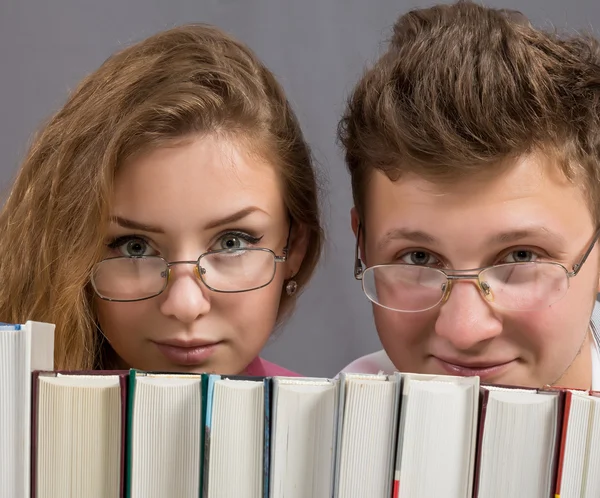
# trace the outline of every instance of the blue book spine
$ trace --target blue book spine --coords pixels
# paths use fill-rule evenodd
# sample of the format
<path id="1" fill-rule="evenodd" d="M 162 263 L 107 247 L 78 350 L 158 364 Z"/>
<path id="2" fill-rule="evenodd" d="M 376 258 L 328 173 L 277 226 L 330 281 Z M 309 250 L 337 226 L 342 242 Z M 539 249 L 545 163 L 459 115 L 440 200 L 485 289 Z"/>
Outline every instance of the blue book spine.
<path id="1" fill-rule="evenodd" d="M 201 496 L 206 497 L 208 496 L 208 482 L 210 459 L 210 443 L 212 419 L 212 415 L 214 391 L 215 382 L 221 379 L 221 376 L 217 374 L 210 374 L 208 377 L 206 397 L 206 411 L 205 418 L 204 441 L 204 452 L 202 492 Z"/>
<path id="2" fill-rule="evenodd" d="M 0 331 L 16 331 L 21 330 L 21 324 L 11 324 L 3 322 L 0 322 Z"/>
<path id="3" fill-rule="evenodd" d="M 264 378 L 264 439 L 263 462 L 263 498 L 269 498 L 270 468 L 270 444 L 271 422 L 271 377 Z"/>

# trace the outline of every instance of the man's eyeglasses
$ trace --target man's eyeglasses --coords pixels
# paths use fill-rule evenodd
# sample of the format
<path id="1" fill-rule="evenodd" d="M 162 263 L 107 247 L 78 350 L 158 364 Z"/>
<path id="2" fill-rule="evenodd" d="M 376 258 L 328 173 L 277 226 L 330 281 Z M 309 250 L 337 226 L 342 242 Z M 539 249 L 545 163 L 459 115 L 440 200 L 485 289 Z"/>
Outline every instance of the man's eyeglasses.
<path id="1" fill-rule="evenodd" d="M 197 260 L 169 262 L 159 256 L 123 256 L 107 258 L 94 265 L 91 276 L 91 283 L 94 290 L 100 298 L 108 301 L 127 302 L 146 300 L 160 295 L 168 286 L 172 267 L 183 264 L 192 264 L 196 275 L 210 290 L 222 293 L 239 293 L 260 289 L 270 284 L 276 275 L 276 264 L 286 262 L 291 231 L 291 223 L 287 241 L 281 256 L 276 255 L 270 248 L 240 248 L 209 251 L 201 255 Z"/>
<path id="2" fill-rule="evenodd" d="M 508 263 L 467 270 L 440 269 L 426 266 L 403 264 L 383 264 L 364 268 L 358 254 L 359 238 L 362 229 L 359 225 L 355 256 L 355 278 L 362 281 L 363 290 L 369 300 L 382 307 L 399 312 L 422 312 L 433 308 L 448 299 L 454 282 L 461 280 L 475 280 L 484 299 L 494 306 L 507 310 L 528 311 L 541 309 L 552 305 L 564 297 L 568 290 L 571 278 L 576 276 L 587 259 L 600 235 L 599 229 L 582 257 L 573 267 L 571 271 L 558 262 L 522 262 Z"/>

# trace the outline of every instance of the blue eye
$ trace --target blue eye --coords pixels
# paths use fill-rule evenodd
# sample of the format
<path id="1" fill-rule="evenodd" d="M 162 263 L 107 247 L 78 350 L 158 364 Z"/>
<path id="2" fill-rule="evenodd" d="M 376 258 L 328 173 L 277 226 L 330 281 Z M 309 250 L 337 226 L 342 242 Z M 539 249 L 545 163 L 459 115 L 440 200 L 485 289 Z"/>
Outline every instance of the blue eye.
<path id="1" fill-rule="evenodd" d="M 428 266 L 438 264 L 439 260 L 430 253 L 426 251 L 420 250 L 412 251 L 401 256 L 402 263 L 407 264 L 422 266 Z"/>
<path id="2" fill-rule="evenodd" d="M 505 258 L 505 262 L 509 263 L 520 262 L 532 262 L 538 260 L 538 255 L 532 251 L 528 250 L 521 249 L 519 250 L 515 250 L 509 253 Z"/>
<path id="3" fill-rule="evenodd" d="M 250 246 L 255 245 L 263 238 L 261 237 L 256 237 L 244 232 L 239 232 L 228 232 L 224 234 L 217 240 L 216 245 L 212 250 L 229 250 L 244 249 Z"/>
<path id="4" fill-rule="evenodd" d="M 156 252 L 145 239 L 138 236 L 128 235 L 116 238 L 108 244 L 108 247 L 118 252 L 120 256 L 135 257 L 154 255 Z"/>
<path id="5" fill-rule="evenodd" d="M 239 249 L 244 247 L 245 241 L 237 237 L 233 236 L 224 237 L 220 240 L 220 244 L 222 249 Z"/>

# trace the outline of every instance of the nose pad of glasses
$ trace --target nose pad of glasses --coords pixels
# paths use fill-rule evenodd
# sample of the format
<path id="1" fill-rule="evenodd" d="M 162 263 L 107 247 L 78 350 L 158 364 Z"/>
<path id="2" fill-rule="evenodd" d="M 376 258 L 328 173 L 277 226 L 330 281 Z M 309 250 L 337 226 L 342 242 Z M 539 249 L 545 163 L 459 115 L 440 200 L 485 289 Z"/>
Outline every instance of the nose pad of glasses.
<path id="1" fill-rule="evenodd" d="M 198 279 L 202 279 L 202 275 L 205 275 L 206 273 L 206 269 L 198 264 L 194 266 L 194 272 L 196 276 Z"/>
<path id="2" fill-rule="evenodd" d="M 447 281 L 441 285 L 442 297 L 442 302 L 445 302 L 449 298 L 450 292 L 452 285 L 452 280 Z"/>
<path id="3" fill-rule="evenodd" d="M 482 281 L 478 284 L 483 293 L 485 298 L 489 301 L 493 301 L 494 299 L 494 295 L 492 290 L 488 283 L 486 281 Z"/>

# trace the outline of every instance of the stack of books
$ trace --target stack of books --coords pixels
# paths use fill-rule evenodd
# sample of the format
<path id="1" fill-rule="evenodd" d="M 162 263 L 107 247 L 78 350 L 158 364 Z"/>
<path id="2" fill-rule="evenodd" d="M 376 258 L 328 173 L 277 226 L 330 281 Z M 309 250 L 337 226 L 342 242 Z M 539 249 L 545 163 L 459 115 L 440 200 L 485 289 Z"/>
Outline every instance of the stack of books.
<path id="1" fill-rule="evenodd" d="M 187 497 L 200 498 L 500 498 L 600 497 L 600 393 L 562 388 L 535 389 L 481 384 L 479 378 L 430 375 L 398 372 L 392 375 L 342 374 L 337 378 L 248 377 L 137 371 L 56 371 L 52 367 L 54 325 L 28 321 L 25 325 L 3 325 L 0 330 L 0 498 L 121 498 Z"/>

